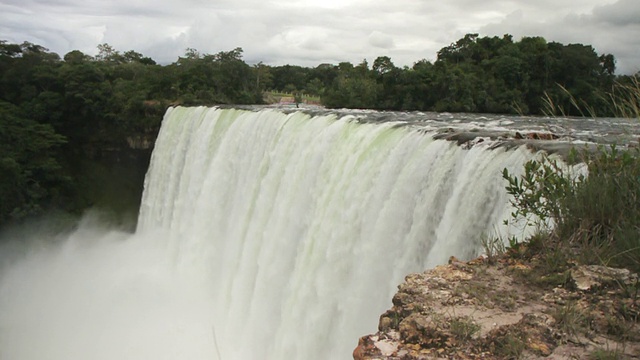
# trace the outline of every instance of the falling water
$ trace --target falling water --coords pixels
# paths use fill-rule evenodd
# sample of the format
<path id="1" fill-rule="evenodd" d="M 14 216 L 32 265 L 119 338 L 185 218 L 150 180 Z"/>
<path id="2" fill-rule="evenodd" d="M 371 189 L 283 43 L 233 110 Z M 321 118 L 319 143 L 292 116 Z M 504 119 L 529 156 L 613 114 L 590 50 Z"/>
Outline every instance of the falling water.
<path id="1" fill-rule="evenodd" d="M 385 310 L 404 275 L 446 262 L 451 254 L 466 259 L 481 253 L 481 237 L 509 232 L 503 222 L 511 213 L 500 172 L 505 167 L 516 174 L 533 154 L 524 149 L 492 149 L 480 143 L 468 150 L 401 122 L 362 123 L 353 115 L 289 113 L 273 110 L 259 111 L 179 107 L 167 110 L 148 171 L 136 235 L 130 235 L 98 228 L 90 223 L 60 241 L 22 241 L 30 245 L 27 250 L 15 252 L 0 270 L 0 359 L 222 359 L 349 359 L 359 336 L 376 331 L 378 316 Z"/>

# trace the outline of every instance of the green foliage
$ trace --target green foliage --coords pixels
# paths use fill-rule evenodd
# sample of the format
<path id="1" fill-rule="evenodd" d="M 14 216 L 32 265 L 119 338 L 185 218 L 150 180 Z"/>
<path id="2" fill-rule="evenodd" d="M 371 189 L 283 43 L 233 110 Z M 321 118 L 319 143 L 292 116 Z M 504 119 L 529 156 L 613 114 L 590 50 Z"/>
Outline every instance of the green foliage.
<path id="1" fill-rule="evenodd" d="M 0 175 L 0 200 L 0 222 L 40 213 L 45 207 L 58 199 L 60 193 L 64 191 L 68 180 L 62 173 L 60 164 L 56 158 L 56 149 L 65 142 L 65 138 L 55 133 L 49 124 L 39 124 L 32 120 L 25 118 L 18 107 L 0 100 Z"/>
<path id="2" fill-rule="evenodd" d="M 196 105 L 261 103 L 265 91 L 300 93 L 320 97 L 327 107 L 366 108 L 390 110 L 414 110 L 535 114 L 543 114 L 552 102 L 555 114 L 582 115 L 581 107 L 588 103 L 590 112 L 604 116 L 615 111 L 606 95 L 610 93 L 614 84 L 615 58 L 609 54 L 598 55 L 590 45 L 549 43 L 542 37 L 525 37 L 516 42 L 510 34 L 499 37 L 480 37 L 476 34 L 469 34 L 440 50 L 435 63 L 420 59 L 411 67 L 398 68 L 388 56 L 378 56 L 370 67 L 366 59 L 356 65 L 346 62 L 337 65 L 322 64 L 312 69 L 294 65 L 268 66 L 262 63 L 250 66 L 242 60 L 243 48 L 206 55 L 190 47 L 174 64 L 159 67 L 152 59 L 132 50 L 121 52 L 106 43 L 98 45 L 99 54 L 92 58 L 76 50 L 66 54 L 62 63 L 58 56 L 37 45 L 26 42 L 20 45 L 0 42 L 0 71 L 5 81 L 0 84 L 0 91 L 9 89 L 2 98 L 15 104 L 37 96 L 39 86 L 66 86 L 64 81 L 30 81 L 37 77 L 47 77 L 51 80 L 64 80 L 55 69 L 84 65 L 72 74 L 65 70 L 66 76 L 81 78 L 88 75 L 88 90 L 95 89 L 94 95 L 88 92 L 89 108 L 95 105 L 97 98 L 116 96 L 119 110 L 113 111 L 116 118 L 120 116 L 144 123 L 140 102 L 152 100 L 174 104 Z M 95 88 L 96 77 L 89 75 L 90 70 L 113 86 L 115 81 L 126 81 L 127 85 L 117 84 L 118 88 Z M 81 90 L 76 82 L 70 85 L 70 92 Z M 85 99 L 68 99 L 73 106 Z M 105 132 L 110 127 L 99 124 Z M 1 70 L 8 64 L 10 72 Z"/>
<path id="3" fill-rule="evenodd" d="M 640 270 L 640 201 L 640 157 L 637 149 L 622 150 L 612 147 L 609 152 L 602 149 L 588 160 L 589 176 L 578 183 L 573 196 L 565 201 L 568 216 L 564 217 L 558 232 L 559 237 L 568 238 L 572 243 L 581 244 L 585 249 L 582 255 L 586 261 L 629 267 L 636 271 Z"/>
<path id="4" fill-rule="evenodd" d="M 336 86 L 327 91 L 323 98 L 323 102 L 326 106 L 333 107 L 360 108 L 372 108 L 376 106 L 378 86 L 375 80 L 371 78 L 357 78 L 341 75 L 335 80 Z"/>
<path id="5" fill-rule="evenodd" d="M 503 177 L 508 183 L 506 190 L 512 197 L 512 205 L 517 209 L 511 214 L 513 218 L 523 217 L 532 225 L 539 227 L 546 227 L 551 223 L 556 223 L 562 220 L 561 217 L 566 211 L 557 200 L 565 198 L 570 194 L 576 181 L 568 176 L 560 165 L 558 161 L 546 157 L 541 160 L 531 160 L 524 164 L 524 174 L 520 177 L 511 176 L 507 169 L 503 169 Z"/>
<path id="6" fill-rule="evenodd" d="M 512 197 L 511 202 L 517 210 L 511 215 L 515 218 L 526 218 L 528 223 L 539 228 L 553 226 L 553 235 L 536 240 L 549 256 L 549 267 L 559 271 L 574 252 L 580 262 L 592 264 L 601 264 L 626 267 L 636 271 L 640 270 L 640 179 L 640 157 L 637 149 L 629 149 L 621 150 L 613 146 L 609 148 L 601 148 L 593 154 L 584 153 L 583 156 L 589 176 L 572 176 L 555 161 L 545 158 L 528 162 L 523 175 L 519 177 L 513 176 L 505 170 L 502 175 L 508 183 L 506 190 Z M 558 254 L 557 259 L 550 254 Z"/>
<path id="7" fill-rule="evenodd" d="M 160 67 L 151 59 L 133 50 L 122 52 L 105 43 L 98 46 L 99 53 L 94 58 L 76 50 L 65 55 L 63 59 L 40 46 L 31 43 L 13 44 L 0 41 L 0 162 L 1 177 L 0 182 L 0 223 L 36 213 L 47 207 L 56 205 L 68 210 L 78 210 L 105 199 L 106 187 L 98 185 L 99 181 L 84 181 L 88 174 L 95 172 L 82 163 L 108 161 L 122 162 L 114 153 L 128 150 L 128 141 L 131 136 L 153 139 L 167 107 L 171 104 L 195 105 L 225 103 L 245 104 L 261 102 L 264 86 L 270 82 L 269 68 L 264 66 L 251 67 L 243 61 L 241 48 L 215 54 L 202 54 L 193 49 L 188 50 L 185 57 L 170 65 Z"/>
<path id="8" fill-rule="evenodd" d="M 60 56 L 39 45 L 27 42 L 15 44 L 0 40 L 0 98 L 3 122 L 14 124 L 2 130 L 11 152 L 2 154 L 2 189 L 4 195 L 0 220 L 35 212 L 46 204 L 76 204 L 77 196 L 67 190 L 79 187 L 82 169 L 76 164 L 108 157 L 111 150 L 125 148 L 131 134 L 153 139 L 167 106 L 174 105 L 254 104 L 263 102 L 264 94 L 270 92 L 288 92 L 307 99 L 320 99 L 327 107 L 367 108 L 390 110 L 425 110 L 512 113 L 539 113 L 544 109 L 543 94 L 565 114 L 576 114 L 575 105 L 588 101 L 600 115 L 605 107 L 622 112 L 638 111 L 638 94 L 627 90 L 638 79 L 621 77 L 615 89 L 617 99 L 611 107 L 603 94 L 614 85 L 615 58 L 610 55 L 598 55 L 592 47 L 578 44 L 568 45 L 547 42 L 542 38 L 524 38 L 517 42 L 509 35 L 502 37 L 480 37 L 476 34 L 469 34 L 439 52 L 436 62 L 420 60 L 411 67 L 397 67 L 389 56 L 379 56 L 370 64 L 365 60 L 355 66 L 348 62 L 325 64 L 312 68 L 291 65 L 269 66 L 261 63 L 251 66 L 244 61 L 242 47 L 209 55 L 190 48 L 174 63 L 163 66 L 133 50 L 121 52 L 107 43 L 98 45 L 98 55 L 90 56 L 76 50 Z M 19 140 L 47 154 L 31 159 L 23 155 L 33 150 L 14 142 Z M 575 98 L 565 96 L 569 91 Z"/>
<path id="9" fill-rule="evenodd" d="M 614 84 L 615 58 L 609 54 L 599 56 L 591 46 L 579 44 L 564 45 L 547 41 L 540 37 L 525 37 L 516 43 L 510 35 L 499 37 L 480 37 L 476 34 L 467 34 L 463 38 L 439 51 L 437 60 L 433 63 L 423 60 L 416 62 L 412 68 L 397 68 L 388 56 L 377 57 L 369 70 L 366 61 L 354 67 L 351 63 L 342 63 L 338 66 L 312 69 L 305 73 L 302 69 L 296 69 L 297 89 L 305 89 L 311 79 L 330 79 L 316 75 L 316 70 L 334 73 L 332 80 L 324 80 L 323 103 L 329 107 L 369 107 L 388 110 L 428 110 L 433 111 L 543 114 L 547 106 L 543 100 L 546 96 L 557 108 L 557 112 L 566 115 L 584 115 L 576 104 L 589 104 L 590 112 L 601 116 L 613 114 L 607 96 Z M 378 85 L 374 92 L 370 84 L 372 79 Z M 287 83 L 294 84 L 294 79 L 289 79 Z M 283 85 L 275 84 L 277 90 Z"/>

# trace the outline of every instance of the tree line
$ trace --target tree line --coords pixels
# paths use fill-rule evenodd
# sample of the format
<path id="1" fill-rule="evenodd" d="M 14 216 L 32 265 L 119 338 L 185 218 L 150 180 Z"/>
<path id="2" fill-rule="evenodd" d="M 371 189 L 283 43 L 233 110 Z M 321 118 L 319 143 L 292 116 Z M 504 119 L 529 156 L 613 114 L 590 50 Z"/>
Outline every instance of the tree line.
<path id="1" fill-rule="evenodd" d="M 456 42 L 440 50 L 435 61 L 420 60 L 411 67 L 397 67 L 387 55 L 376 58 L 371 66 L 366 60 L 356 65 L 348 63 L 307 70 L 306 84 L 299 82 L 293 84 L 311 93 L 317 92 L 321 95 L 323 104 L 329 107 L 368 108 L 390 110 L 405 110 L 524 114 L 544 114 L 550 105 L 568 115 L 582 115 L 585 111 L 581 105 L 588 105 L 589 111 L 600 116 L 613 115 L 608 96 L 617 81 L 627 81 L 626 77 L 615 77 L 615 57 L 610 54 L 599 55 L 591 46 L 579 44 L 564 45 L 556 42 L 547 42 L 543 37 L 527 37 L 515 42 L 510 34 L 502 37 L 480 37 L 476 34 L 469 34 Z"/>
<path id="2" fill-rule="evenodd" d="M 616 77 L 615 59 L 611 54 L 600 55 L 589 45 L 548 42 L 540 37 L 527 37 L 515 42 L 510 35 L 499 37 L 480 37 L 476 34 L 469 34 L 439 51 L 435 61 L 420 60 L 410 67 L 397 67 L 387 55 L 376 58 L 370 67 L 366 59 L 356 65 L 350 63 L 322 64 L 311 68 L 291 65 L 271 66 L 260 63 L 251 65 L 244 62 L 241 48 L 209 55 L 190 48 L 173 63 L 164 66 L 133 50 L 121 52 L 106 44 L 98 45 L 98 55 L 91 56 L 75 50 L 61 56 L 39 45 L 27 42 L 16 44 L 0 40 L 0 213 L 0 223 L 41 212 L 48 208 L 81 209 L 91 204 L 89 199 L 78 199 L 79 178 L 84 170 L 77 164 L 99 159 L 111 150 L 126 148 L 132 135 L 154 137 L 166 108 L 173 105 L 262 104 L 266 90 L 318 96 L 326 107 L 432 111 L 542 114 L 549 103 L 570 115 L 580 115 L 575 104 L 588 104 L 590 111 L 601 116 L 612 114 L 607 96 L 616 82 L 631 81 L 632 77 Z"/>

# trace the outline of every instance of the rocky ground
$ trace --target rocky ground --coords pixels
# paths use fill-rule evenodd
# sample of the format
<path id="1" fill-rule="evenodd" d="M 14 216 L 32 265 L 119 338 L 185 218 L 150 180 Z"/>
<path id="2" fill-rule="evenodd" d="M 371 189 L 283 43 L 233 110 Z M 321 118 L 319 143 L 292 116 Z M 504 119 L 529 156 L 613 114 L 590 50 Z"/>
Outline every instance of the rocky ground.
<path id="1" fill-rule="evenodd" d="M 378 333 L 361 337 L 353 353 L 354 360 L 393 359 L 401 360 L 418 359 L 640 359 L 640 300 L 638 276 L 626 270 L 594 265 L 586 266 L 571 264 L 556 272 L 549 271 L 549 258 L 519 256 L 517 248 L 501 256 L 479 258 L 468 262 L 462 262 L 452 257 L 447 265 L 440 266 L 422 273 L 408 275 L 393 299 L 393 307 L 380 316 Z"/>

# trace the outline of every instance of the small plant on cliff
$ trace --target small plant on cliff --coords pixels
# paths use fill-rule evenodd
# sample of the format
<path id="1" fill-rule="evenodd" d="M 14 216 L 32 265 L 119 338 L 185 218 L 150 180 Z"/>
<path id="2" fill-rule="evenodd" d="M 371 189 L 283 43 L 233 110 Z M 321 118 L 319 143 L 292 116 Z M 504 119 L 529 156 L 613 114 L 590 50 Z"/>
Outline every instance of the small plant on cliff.
<path id="1" fill-rule="evenodd" d="M 609 148 L 600 148 L 594 153 L 582 153 L 582 160 L 586 166 L 587 176 L 582 175 L 574 176 L 555 160 L 544 157 L 540 160 L 528 161 L 523 176 L 517 177 L 504 170 L 503 177 L 508 183 L 506 190 L 512 197 L 511 201 L 516 209 L 512 215 L 516 218 L 525 218 L 529 224 L 541 229 L 554 228 L 545 239 L 537 244 L 542 253 L 554 253 L 573 254 L 581 263 L 592 264 L 600 264 L 626 267 L 634 271 L 640 271 L 640 152 L 636 149 L 627 149 L 621 150 L 614 145 Z"/>
<path id="2" fill-rule="evenodd" d="M 567 304 L 557 308 L 552 314 L 558 328 L 565 334 L 570 337 L 575 336 L 588 327 L 587 319 L 583 310 L 574 302 L 568 302 Z"/>
<path id="3" fill-rule="evenodd" d="M 509 183 L 506 187 L 507 191 L 512 197 L 511 203 L 517 209 L 511 214 L 514 219 L 524 218 L 529 226 L 534 226 L 538 228 L 546 228 L 562 220 L 562 216 L 566 213 L 565 204 L 559 201 L 568 196 L 572 192 L 576 181 L 570 177 L 558 161 L 544 156 L 541 160 L 531 160 L 524 164 L 524 174 L 520 177 L 512 176 L 505 167 L 503 171 L 503 178 Z"/>
<path id="4" fill-rule="evenodd" d="M 473 338 L 474 335 L 479 332 L 481 328 L 471 317 L 465 316 L 461 316 L 450 319 L 450 330 L 453 336 L 458 340 L 463 341 L 467 341 Z"/>
<path id="5" fill-rule="evenodd" d="M 495 264 L 497 257 L 498 257 L 506 252 L 506 248 L 504 242 L 501 238 L 488 236 L 483 234 L 481 238 L 481 242 L 484 250 L 484 253 L 487 257 L 489 264 Z"/>
<path id="6" fill-rule="evenodd" d="M 496 337 L 493 344 L 493 352 L 500 357 L 508 359 L 519 359 L 526 348 L 526 334 L 522 330 L 514 329 L 513 330 Z"/>

